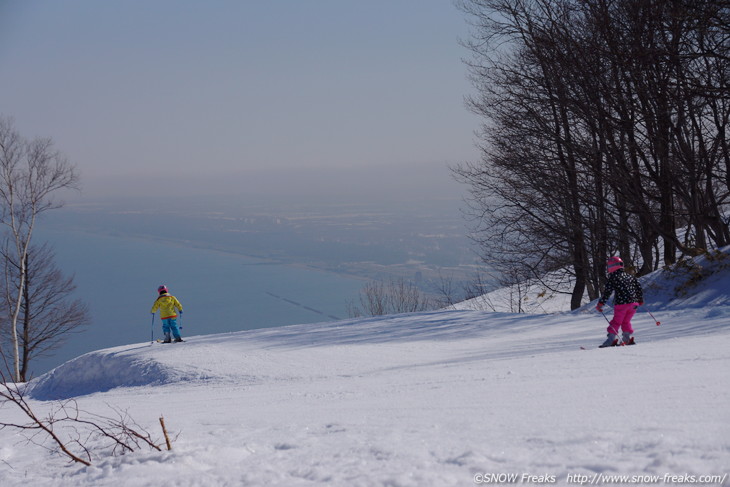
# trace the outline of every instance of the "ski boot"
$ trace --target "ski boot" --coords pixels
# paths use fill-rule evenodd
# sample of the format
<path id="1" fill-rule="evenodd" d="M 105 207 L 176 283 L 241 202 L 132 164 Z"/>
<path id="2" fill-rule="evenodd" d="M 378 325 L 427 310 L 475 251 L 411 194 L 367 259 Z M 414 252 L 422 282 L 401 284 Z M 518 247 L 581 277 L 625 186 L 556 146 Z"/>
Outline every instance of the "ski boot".
<path id="1" fill-rule="evenodd" d="M 632 337 L 630 333 L 624 332 L 622 335 L 622 345 L 634 345 L 636 344 L 634 338 L 635 337 Z"/>
<path id="2" fill-rule="evenodd" d="M 619 341 L 616 334 L 609 333 L 608 335 L 607 333 L 607 339 L 599 347 L 599 348 L 603 348 L 617 346 L 619 345 Z"/>
<path id="3" fill-rule="evenodd" d="M 164 338 L 165 339 L 161 342 L 164 343 L 171 343 L 171 337 L 169 333 L 165 333 Z"/>
<path id="4" fill-rule="evenodd" d="M 176 343 L 185 341 L 180 337 L 178 337 L 174 339 L 175 344 Z"/>

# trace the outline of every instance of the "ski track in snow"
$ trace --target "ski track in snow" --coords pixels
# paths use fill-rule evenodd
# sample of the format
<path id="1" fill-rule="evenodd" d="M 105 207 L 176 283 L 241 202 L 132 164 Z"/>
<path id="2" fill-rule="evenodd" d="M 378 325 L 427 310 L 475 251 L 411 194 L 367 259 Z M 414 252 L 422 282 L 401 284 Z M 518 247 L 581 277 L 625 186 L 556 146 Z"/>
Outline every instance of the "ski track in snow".
<path id="1" fill-rule="evenodd" d="M 726 475 L 730 469 L 730 326 L 730 276 L 713 277 L 684 299 L 670 299 L 661 273 L 647 277 L 647 305 L 663 325 L 641 311 L 634 320 L 638 346 L 596 349 L 605 336 L 606 321 L 588 305 L 572 313 L 531 315 L 462 310 L 443 311 L 191 337 L 183 344 L 136 344 L 84 354 L 28 384 L 29 403 L 40 413 L 47 413 L 62 400 L 74 400 L 83 411 L 114 416 L 110 406 L 125 412 L 160 439 L 158 419 L 162 413 L 175 440 L 172 452 L 141 451 L 119 457 L 96 452 L 91 467 L 78 466 L 43 448 L 52 446 L 40 436 L 30 444 L 16 430 L 0 430 L 0 485 L 5 486 L 420 486 L 476 486 L 489 474 L 540 475 L 551 484 L 566 485 L 578 475 L 662 476 L 667 475 Z M 4 421 L 26 422 L 17 411 L 6 404 L 0 411 Z M 517 484 L 538 484 L 525 478 Z"/>

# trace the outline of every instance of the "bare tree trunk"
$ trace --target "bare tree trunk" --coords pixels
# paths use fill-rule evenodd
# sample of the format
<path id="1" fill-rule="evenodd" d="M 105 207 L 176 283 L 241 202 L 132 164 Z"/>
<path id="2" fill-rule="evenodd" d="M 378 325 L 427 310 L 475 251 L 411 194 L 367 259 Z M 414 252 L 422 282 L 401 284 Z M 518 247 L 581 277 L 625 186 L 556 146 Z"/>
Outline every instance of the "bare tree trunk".
<path id="1" fill-rule="evenodd" d="M 10 206 L 12 216 L 10 225 L 16 245 L 16 250 L 19 263 L 19 272 L 17 294 L 14 300 L 10 318 L 11 336 L 11 343 L 13 351 L 13 377 L 16 382 L 23 382 L 20 369 L 20 347 L 18 331 L 18 321 L 21 309 L 24 293 L 26 286 L 26 275 L 27 251 L 33 229 L 35 219 L 34 217 L 29 220 L 27 238 L 21 235 L 15 215 L 14 206 L 16 201 L 12 200 Z"/>
<path id="2" fill-rule="evenodd" d="M 30 278 L 27 278 L 25 286 L 23 288 L 23 332 L 22 355 L 22 365 L 20 371 L 21 382 L 25 382 L 27 379 L 28 367 L 29 362 L 30 344 L 31 308 L 30 291 Z M 25 263 L 25 269 L 28 270 L 28 264 L 29 256 L 26 254 Z"/>

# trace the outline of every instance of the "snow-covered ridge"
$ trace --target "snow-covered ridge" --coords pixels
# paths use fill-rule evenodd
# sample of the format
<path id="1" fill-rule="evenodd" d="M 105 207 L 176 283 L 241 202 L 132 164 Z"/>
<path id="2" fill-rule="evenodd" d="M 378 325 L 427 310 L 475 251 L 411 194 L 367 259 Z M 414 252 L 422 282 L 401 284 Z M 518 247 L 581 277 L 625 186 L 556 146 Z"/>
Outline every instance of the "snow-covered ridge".
<path id="1" fill-rule="evenodd" d="M 194 384 L 260 383 L 265 380 L 291 380 L 292 376 L 281 377 L 281 364 L 272 364 L 279 352 L 296 350 L 306 358 L 316 359 L 321 351 L 340 350 L 359 345 L 416 346 L 420 342 L 434 342 L 458 341 L 487 336 L 500 337 L 538 326 L 543 320 L 525 315 L 523 322 L 515 323 L 511 314 L 465 311 L 436 311 L 380 318 L 369 318 L 327 323 L 299 325 L 186 338 L 186 342 L 179 344 L 143 343 L 90 352 L 66 363 L 33 381 L 28 392 L 36 400 L 63 399 L 105 391 L 118 387 L 157 386 L 179 383 Z M 294 367 L 294 375 L 298 376 L 308 369 L 322 367 L 319 363 Z M 334 362 L 330 371 L 343 363 Z M 238 367 L 243 360 L 247 367 Z"/>
<path id="2" fill-rule="evenodd" d="M 266 362 L 265 350 L 275 348 L 310 348 L 379 343 L 404 344 L 422 341 L 454 341 L 507 336 L 511 342 L 519 342 L 525 333 L 532 333 L 518 349 L 510 348 L 512 354 L 531 351 L 538 354 L 548 344 L 553 350 L 600 338 L 601 316 L 594 311 L 592 303 L 572 313 L 558 313 L 536 316 L 463 310 L 441 311 L 317 324 L 300 325 L 227 334 L 191 337 L 184 344 L 136 344 L 88 353 L 66 363 L 42 376 L 31 385 L 31 396 L 39 400 L 60 399 L 106 391 L 114 388 L 181 383 L 255 383 L 262 378 L 235 366 L 242 356 L 256 356 L 260 362 Z M 730 257 L 710 259 L 698 257 L 691 266 L 685 265 L 671 272 L 659 270 L 641 279 L 647 295 L 644 310 L 680 316 L 688 308 L 698 309 L 691 333 L 695 334 L 715 331 L 717 318 L 730 318 Z M 590 327 L 590 334 L 574 332 L 568 339 L 562 334 L 555 339 L 541 336 L 554 334 L 554 328 L 567 321 L 578 323 L 584 320 L 598 321 L 597 328 Z M 643 337 L 657 340 L 678 336 L 678 324 L 670 320 L 665 328 L 647 331 Z M 649 319 L 640 312 L 634 320 L 638 323 Z M 495 357 L 504 353 L 492 350 L 489 355 Z"/>

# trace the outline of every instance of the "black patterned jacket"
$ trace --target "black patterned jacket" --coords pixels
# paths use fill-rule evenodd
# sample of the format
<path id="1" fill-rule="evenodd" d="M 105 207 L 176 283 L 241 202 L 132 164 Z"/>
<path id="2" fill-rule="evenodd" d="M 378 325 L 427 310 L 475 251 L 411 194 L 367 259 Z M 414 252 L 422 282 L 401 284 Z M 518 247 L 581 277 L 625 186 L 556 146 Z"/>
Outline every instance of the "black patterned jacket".
<path id="1" fill-rule="evenodd" d="M 599 302 L 604 305 L 615 291 L 614 305 L 637 303 L 643 302 L 643 292 L 641 286 L 635 277 L 627 273 L 622 268 L 609 275 L 604 292 Z"/>

